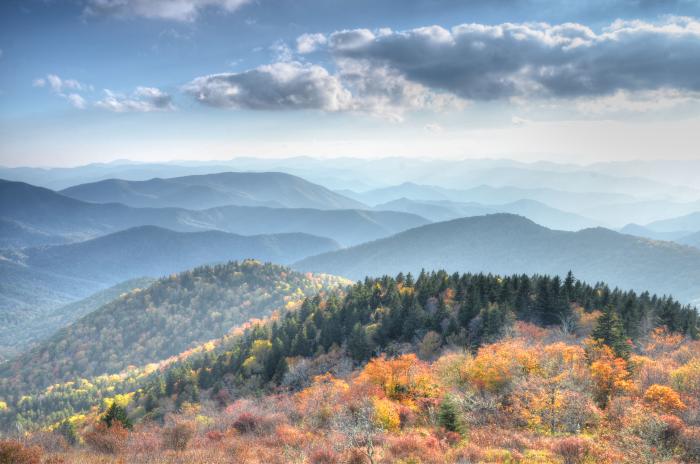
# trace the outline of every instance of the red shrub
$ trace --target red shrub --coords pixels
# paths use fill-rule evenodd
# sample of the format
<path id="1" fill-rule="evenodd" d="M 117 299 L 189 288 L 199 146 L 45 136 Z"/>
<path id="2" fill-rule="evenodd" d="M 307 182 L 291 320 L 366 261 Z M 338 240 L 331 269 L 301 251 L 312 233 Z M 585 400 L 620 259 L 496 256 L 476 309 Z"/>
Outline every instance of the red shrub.
<path id="1" fill-rule="evenodd" d="M 567 437 L 557 441 L 553 446 L 553 451 L 562 457 L 565 464 L 579 464 L 583 463 L 589 454 L 590 450 L 590 443 L 581 437 Z"/>
<path id="2" fill-rule="evenodd" d="M 128 439 L 129 433 L 121 424 L 119 421 L 115 421 L 111 427 L 107 427 L 107 425 L 101 422 L 94 426 L 93 429 L 85 433 L 83 437 L 86 443 L 95 451 L 107 454 L 116 454 L 121 452 L 126 448 Z"/>
<path id="3" fill-rule="evenodd" d="M 0 464 L 40 464 L 41 460 L 41 450 L 35 446 L 28 447 L 16 440 L 0 440 Z"/>
<path id="4" fill-rule="evenodd" d="M 260 417 L 248 412 L 243 412 L 245 413 L 240 414 L 237 419 L 233 423 L 233 427 L 241 433 L 251 433 L 256 432 L 260 428 L 261 422 Z"/>

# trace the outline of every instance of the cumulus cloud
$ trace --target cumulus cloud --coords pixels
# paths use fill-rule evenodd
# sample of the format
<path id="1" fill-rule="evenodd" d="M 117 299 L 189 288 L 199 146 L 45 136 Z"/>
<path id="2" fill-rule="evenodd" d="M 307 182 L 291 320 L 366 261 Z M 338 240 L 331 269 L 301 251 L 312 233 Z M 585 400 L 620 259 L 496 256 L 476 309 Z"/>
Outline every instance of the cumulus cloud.
<path id="1" fill-rule="evenodd" d="M 315 51 L 322 45 L 326 44 L 327 40 L 326 36 L 320 33 L 316 33 L 314 34 L 304 34 L 298 37 L 296 41 L 297 47 L 297 52 L 301 54 L 306 54 L 311 53 Z"/>
<path id="2" fill-rule="evenodd" d="M 89 15 L 108 15 L 120 17 L 142 17 L 152 19 L 158 19 L 178 21 L 194 21 L 204 8 L 217 8 L 226 12 L 233 12 L 251 0 L 87 0 L 84 12 Z"/>
<path id="3" fill-rule="evenodd" d="M 75 93 L 71 93 L 67 95 L 66 96 L 67 100 L 75 107 L 80 109 L 84 109 L 86 106 L 86 100 L 80 95 Z"/>
<path id="4" fill-rule="evenodd" d="M 330 74 L 324 67 L 291 61 L 274 63 L 239 73 L 227 73 L 198 77 L 185 86 L 184 90 L 193 96 L 201 103 L 215 107 L 266 110 L 287 109 L 291 110 L 304 109 L 318 109 L 328 111 L 342 111 L 350 108 L 352 103 L 351 94 L 343 86 L 337 77 Z"/>
<path id="5" fill-rule="evenodd" d="M 659 24 L 639 21 L 617 21 L 598 33 L 583 25 L 570 23 L 555 25 L 542 23 L 486 25 L 478 24 L 461 24 L 450 29 L 434 26 L 401 31 L 359 29 L 335 32 L 328 37 L 328 49 L 338 62 L 345 65 L 352 62 L 370 71 L 382 69 L 433 90 L 444 91 L 467 100 L 491 100 L 516 96 L 569 98 L 611 95 L 620 90 L 632 92 L 668 88 L 700 92 L 700 22 L 693 19 L 676 17 Z"/>
<path id="6" fill-rule="evenodd" d="M 107 89 L 104 90 L 105 97 L 94 104 L 98 107 L 115 112 L 144 112 L 171 111 L 175 109 L 170 95 L 157 88 L 149 87 L 139 87 L 130 95 L 123 95 L 117 94 Z"/>

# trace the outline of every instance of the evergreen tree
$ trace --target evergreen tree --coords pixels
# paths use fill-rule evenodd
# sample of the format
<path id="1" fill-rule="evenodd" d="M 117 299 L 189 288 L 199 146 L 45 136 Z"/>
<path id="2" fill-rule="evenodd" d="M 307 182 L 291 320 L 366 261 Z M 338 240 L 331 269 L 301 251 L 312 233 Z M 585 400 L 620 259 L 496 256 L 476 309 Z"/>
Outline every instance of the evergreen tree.
<path id="1" fill-rule="evenodd" d="M 112 427 L 115 422 L 120 422 L 122 426 L 128 429 L 132 427 L 131 421 L 129 420 L 128 415 L 125 409 L 114 401 L 113 401 L 105 414 L 101 419 L 108 427 Z"/>
<path id="2" fill-rule="evenodd" d="M 597 321 L 597 323 L 592 333 L 592 338 L 610 347 L 618 357 L 628 359 L 630 354 L 630 346 L 625 335 L 623 325 L 613 307 L 609 305 L 605 307 L 602 314 Z"/>

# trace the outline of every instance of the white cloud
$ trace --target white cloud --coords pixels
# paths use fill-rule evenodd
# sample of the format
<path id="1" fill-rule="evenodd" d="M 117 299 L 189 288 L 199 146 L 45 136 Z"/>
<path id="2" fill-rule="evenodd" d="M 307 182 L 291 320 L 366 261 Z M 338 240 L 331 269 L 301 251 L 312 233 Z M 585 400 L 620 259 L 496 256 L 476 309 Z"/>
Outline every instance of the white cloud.
<path id="1" fill-rule="evenodd" d="M 108 15 L 120 17 L 142 17 L 146 18 L 179 21 L 192 21 L 196 19 L 203 9 L 210 8 L 215 8 L 232 13 L 251 0 L 87 0 L 84 12 L 89 15 Z"/>
<path id="2" fill-rule="evenodd" d="M 301 54 L 306 54 L 311 53 L 317 50 L 321 45 L 326 45 L 327 39 L 324 34 L 318 33 L 313 34 L 304 34 L 300 36 L 296 39 L 297 47 L 297 52 Z"/>
<path id="3" fill-rule="evenodd" d="M 338 78 L 320 66 L 303 64 L 298 62 L 280 62 L 237 73 L 227 73 L 198 77 L 185 86 L 184 90 L 203 104 L 225 108 L 238 108 L 262 110 L 270 110 L 285 109 L 289 110 L 308 109 L 317 109 L 327 111 L 339 111 L 349 109 L 352 102 L 351 95 L 342 85 Z"/>
<path id="4" fill-rule="evenodd" d="M 66 97 L 71 104 L 75 107 L 79 109 L 84 109 L 86 106 L 86 102 L 84 98 L 80 95 L 75 93 L 71 93 L 67 95 L 66 96 Z"/>
<path id="5" fill-rule="evenodd" d="M 129 95 L 123 95 L 117 94 L 107 89 L 104 90 L 105 96 L 103 99 L 95 103 L 97 107 L 115 112 L 144 112 L 171 111 L 175 109 L 170 95 L 157 88 L 149 87 L 137 87 L 136 91 Z"/>

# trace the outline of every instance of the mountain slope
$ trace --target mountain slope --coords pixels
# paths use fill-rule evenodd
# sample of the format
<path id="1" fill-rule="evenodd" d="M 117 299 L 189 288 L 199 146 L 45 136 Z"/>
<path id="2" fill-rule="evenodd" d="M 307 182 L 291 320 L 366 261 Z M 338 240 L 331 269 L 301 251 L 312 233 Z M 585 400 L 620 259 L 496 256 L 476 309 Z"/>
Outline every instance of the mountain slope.
<path id="1" fill-rule="evenodd" d="M 283 267 L 249 260 L 244 262 L 202 267 L 161 279 L 146 289 L 131 292 L 118 298 L 75 322 L 29 352 L 0 366 L 0 391 L 27 391 L 74 378 L 119 372 L 130 365 L 141 365 L 162 360 L 209 340 L 224 336 L 234 327 L 252 318 L 260 318 L 271 315 L 272 311 L 297 304 L 305 297 L 325 288 L 350 282 L 329 276 L 313 276 L 300 274 Z"/>
<path id="2" fill-rule="evenodd" d="M 85 201 L 100 203 L 110 203 L 115 202 L 137 207 L 179 207 L 191 209 L 204 209 L 227 205 L 260 206 L 329 209 L 362 208 L 364 205 L 318 185 L 288 174 L 272 172 L 259 173 L 245 172 L 226 172 L 222 173 L 188 176 L 165 179 L 157 178 L 145 181 L 131 181 L 112 179 L 71 187 L 61 191 L 64 195 Z"/>
<path id="3" fill-rule="evenodd" d="M 368 274 L 377 275 L 407 271 L 416 272 L 423 268 L 430 269 L 444 268 L 450 271 L 508 273 L 543 273 L 563 275 L 570 270 L 583 279 L 592 281 L 603 280 L 620 287 L 672 294 L 683 301 L 697 301 L 700 297 L 700 250 L 667 242 L 656 242 L 618 233 L 602 228 L 570 232 L 550 230 L 522 217 L 505 214 L 496 214 L 437 223 L 409 230 L 388 238 L 350 248 L 305 259 L 295 264 L 298 269 L 336 274 L 356 279 Z"/>
<path id="4" fill-rule="evenodd" d="M 329 210 L 302 208 L 283 208 L 227 206 L 198 211 L 175 208 L 135 208 L 117 204 L 98 204 L 82 202 L 49 190 L 17 182 L 0 181 L 0 190 L 3 195 L 0 205 L 0 248 L 60 244 L 87 239 L 141 225 L 153 225 L 183 232 L 215 230 L 247 235 L 300 232 L 332 238 L 346 245 L 352 245 L 394 234 L 403 230 L 428 223 L 424 218 L 411 214 L 395 212 L 382 212 L 350 209 L 338 210 Z"/>
<path id="5" fill-rule="evenodd" d="M 657 232 L 670 232 L 685 231 L 688 233 L 692 233 L 700 230 L 700 211 L 675 218 L 657 221 L 647 224 L 647 228 Z"/>
<path id="6" fill-rule="evenodd" d="M 288 263 L 309 255 L 338 248 L 337 243 L 329 239 L 303 234 L 288 234 L 244 236 L 215 231 L 183 233 L 152 226 L 141 226 L 79 243 L 43 248 L 31 248 L 23 251 L 22 263 L 30 267 L 63 275 L 101 282 L 114 283 L 141 275 L 158 276 L 184 270 L 198 265 L 250 257 L 266 261 Z"/>

